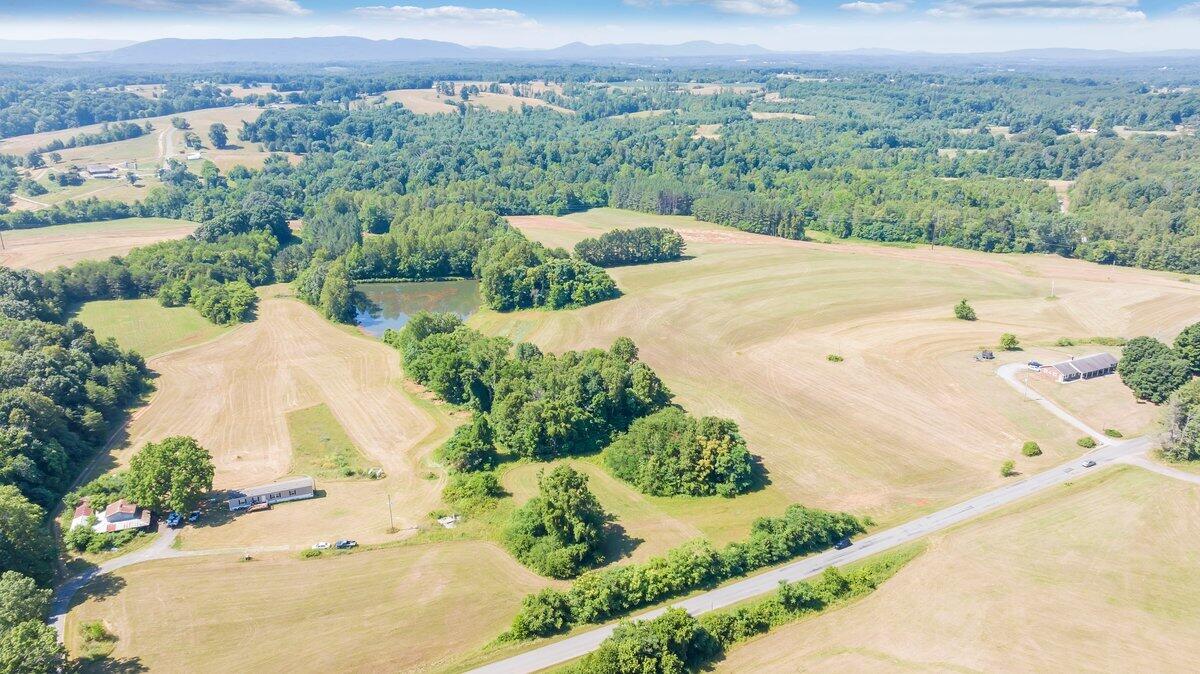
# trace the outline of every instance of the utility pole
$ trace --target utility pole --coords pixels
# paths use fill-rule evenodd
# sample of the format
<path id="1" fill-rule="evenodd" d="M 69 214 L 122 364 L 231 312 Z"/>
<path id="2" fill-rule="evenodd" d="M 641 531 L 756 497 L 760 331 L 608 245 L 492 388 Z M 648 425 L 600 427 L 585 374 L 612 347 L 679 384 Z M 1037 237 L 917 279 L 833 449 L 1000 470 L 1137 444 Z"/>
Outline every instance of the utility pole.
<path id="1" fill-rule="evenodd" d="M 393 513 L 392 504 L 390 496 L 390 491 L 386 495 L 388 504 L 389 514 L 389 528 L 388 533 L 395 533 L 396 531 L 394 524 L 394 520 Z"/>

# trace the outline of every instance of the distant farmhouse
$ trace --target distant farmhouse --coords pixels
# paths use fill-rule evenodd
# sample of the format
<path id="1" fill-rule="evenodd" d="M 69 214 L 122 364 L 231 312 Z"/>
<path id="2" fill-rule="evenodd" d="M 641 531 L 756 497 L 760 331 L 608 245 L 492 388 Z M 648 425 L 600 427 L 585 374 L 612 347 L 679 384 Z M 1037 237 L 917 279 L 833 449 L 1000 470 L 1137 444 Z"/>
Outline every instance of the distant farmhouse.
<path id="1" fill-rule="evenodd" d="M 123 499 L 111 503 L 102 511 L 95 511 L 86 500 L 77 507 L 74 513 L 70 528 L 87 525 L 90 519 L 94 516 L 97 520 L 92 526 L 93 531 L 97 533 L 107 533 L 149 527 L 151 520 L 151 512 Z"/>
<path id="2" fill-rule="evenodd" d="M 101 164 L 88 164 L 85 169 L 88 175 L 93 178 L 117 178 L 117 171 L 113 166 Z"/>
<path id="3" fill-rule="evenodd" d="M 1109 353 L 1098 353 L 1042 367 L 1041 371 L 1046 373 L 1052 378 L 1062 383 L 1066 383 L 1078 380 L 1086 380 L 1111 374 L 1116 371 L 1118 360 Z"/>
<path id="4" fill-rule="evenodd" d="M 262 485 L 242 490 L 237 490 L 230 492 L 227 502 L 230 511 L 246 510 L 260 505 L 267 506 L 277 503 L 312 498 L 315 494 L 315 483 L 312 477 L 305 476 Z"/>

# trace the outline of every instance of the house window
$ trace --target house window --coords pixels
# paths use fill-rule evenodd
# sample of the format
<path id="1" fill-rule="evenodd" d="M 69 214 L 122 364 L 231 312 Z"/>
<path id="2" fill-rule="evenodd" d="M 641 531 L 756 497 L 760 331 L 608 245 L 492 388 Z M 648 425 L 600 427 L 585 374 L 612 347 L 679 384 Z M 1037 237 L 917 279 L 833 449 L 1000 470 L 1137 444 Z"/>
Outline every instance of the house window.
<path id="1" fill-rule="evenodd" d="M 294 489 L 289 491 L 289 495 L 295 495 L 296 493 L 296 489 L 295 491 Z"/>

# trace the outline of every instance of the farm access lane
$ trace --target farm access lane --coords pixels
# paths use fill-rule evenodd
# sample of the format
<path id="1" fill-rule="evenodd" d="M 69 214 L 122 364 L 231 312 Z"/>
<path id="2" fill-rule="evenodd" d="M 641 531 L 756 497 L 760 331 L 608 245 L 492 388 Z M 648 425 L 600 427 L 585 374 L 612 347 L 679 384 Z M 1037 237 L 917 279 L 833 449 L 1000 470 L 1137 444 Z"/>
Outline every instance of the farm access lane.
<path id="1" fill-rule="evenodd" d="M 1038 403 L 1059 418 L 1096 439 L 1099 447 L 1083 456 L 906 523 L 863 538 L 845 550 L 831 550 L 787 564 L 762 574 L 684 600 L 671 605 L 697 615 L 775 591 L 780 582 L 793 582 L 815 576 L 830 566 L 842 566 L 913 541 L 1088 474 L 1115 462 L 1129 461 L 1143 455 L 1154 443 L 1153 438 L 1143 437 L 1117 442 L 1091 428 L 1081 420 L 1034 392 L 1016 378 L 1016 373 L 1025 366 L 1019 363 L 999 367 L 996 373 L 1027 398 Z M 471 674 L 501 674 L 534 672 L 580 657 L 596 649 L 615 629 L 617 623 L 612 623 L 473 670 Z M 665 607 L 634 616 L 641 620 L 653 618 L 665 612 Z M 1086 469 L 1081 464 L 1087 460 L 1096 461 L 1096 467 Z"/>

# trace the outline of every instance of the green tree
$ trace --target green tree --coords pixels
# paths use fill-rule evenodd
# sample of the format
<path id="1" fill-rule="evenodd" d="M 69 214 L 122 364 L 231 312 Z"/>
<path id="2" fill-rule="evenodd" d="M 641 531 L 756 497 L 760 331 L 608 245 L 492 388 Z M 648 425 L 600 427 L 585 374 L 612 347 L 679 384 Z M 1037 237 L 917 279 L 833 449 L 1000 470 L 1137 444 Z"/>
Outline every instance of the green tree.
<path id="1" fill-rule="evenodd" d="M 0 636 L 0 674 L 57 674 L 64 669 L 66 657 L 65 649 L 59 642 L 54 628 L 39 621 L 26 621 L 17 625 Z"/>
<path id="2" fill-rule="evenodd" d="M 228 128 L 222 123 L 218 122 L 211 125 L 209 129 L 209 137 L 214 147 L 220 149 L 225 148 L 228 140 Z"/>
<path id="3" fill-rule="evenodd" d="M 1018 338 L 1013 333 L 1003 333 L 1000 339 L 1000 349 L 1007 351 L 1014 351 L 1020 349 Z"/>
<path id="4" fill-rule="evenodd" d="M 577 667 L 580 674 L 682 674 L 703 663 L 721 651 L 721 644 L 702 627 L 698 620 L 682 609 L 672 608 L 653 620 L 622 623 L 598 649 L 584 658 Z"/>
<path id="5" fill-rule="evenodd" d="M 33 579 L 15 571 L 5 571 L 0 577 L 0 633 L 6 633 L 20 623 L 30 621 L 39 621 L 43 619 L 49 607 L 52 590 L 39 588 Z"/>
<path id="6" fill-rule="evenodd" d="M 954 308 L 954 313 L 955 317 L 961 320 L 973 321 L 977 318 L 974 310 L 964 297 Z"/>
<path id="7" fill-rule="evenodd" d="M 1200 375 L 1200 321 L 1185 328 L 1176 338 L 1174 345 L 1176 353 L 1183 359 L 1188 362 L 1194 372 Z"/>
<path id="8" fill-rule="evenodd" d="M 471 422 L 457 427 L 445 444 L 439 450 L 439 457 L 449 470 L 456 472 L 468 472 L 486 470 L 495 465 L 496 457 L 490 426 L 485 415 L 474 414 Z"/>
<path id="9" fill-rule="evenodd" d="M 331 263 L 326 272 L 320 295 L 319 306 L 322 313 L 329 319 L 341 322 L 352 322 L 355 314 L 353 299 L 353 287 L 343 260 L 339 259 Z"/>
<path id="10" fill-rule="evenodd" d="M 1022 454 L 1027 457 L 1033 457 L 1041 455 L 1042 451 L 1038 443 L 1031 441 L 1024 442 L 1022 449 Z"/>
<path id="11" fill-rule="evenodd" d="M 214 471 L 211 455 L 192 438 L 184 436 L 172 436 L 158 443 L 147 443 L 131 460 L 127 478 L 127 496 L 141 506 L 158 511 L 173 510 L 177 512 L 184 512 L 194 509 L 203 495 L 211 491 Z"/>
<path id="12" fill-rule="evenodd" d="M 17 487 L 3 484 L 0 488 L 0 571 L 17 571 L 42 583 L 48 583 L 53 575 L 54 545 L 44 524 L 45 512 L 42 508 L 26 499 Z"/>
<path id="13" fill-rule="evenodd" d="M 523 563 L 548 576 L 559 578 L 573 577 L 595 562 L 603 539 L 604 527 L 609 518 L 587 485 L 587 477 L 567 465 L 560 465 L 539 477 L 539 494 L 515 512 L 505 536 L 509 549 Z"/>
<path id="14" fill-rule="evenodd" d="M 1006 460 L 1001 464 L 1000 473 L 1002 477 L 1009 477 L 1016 474 L 1015 463 L 1013 460 Z"/>

